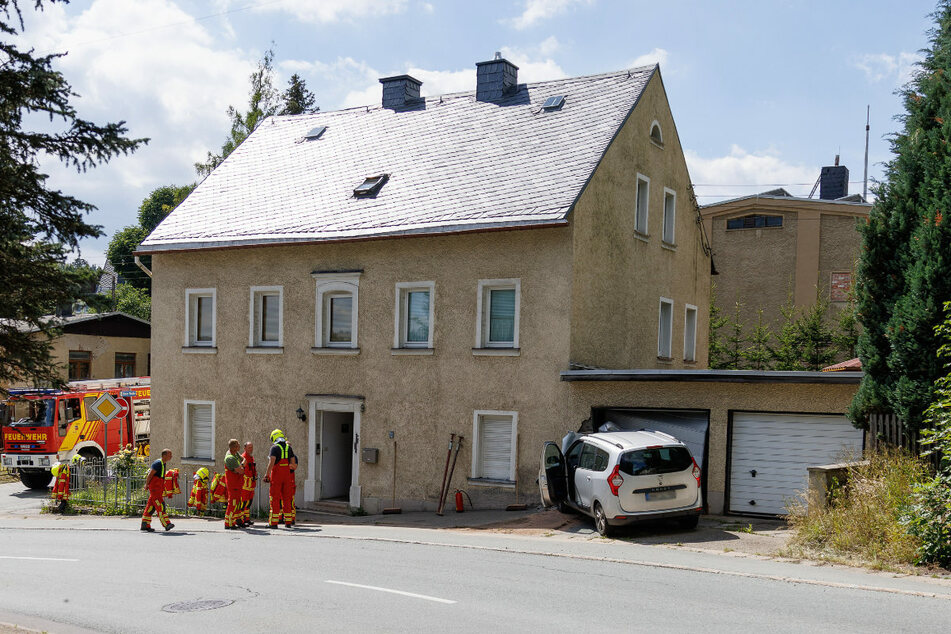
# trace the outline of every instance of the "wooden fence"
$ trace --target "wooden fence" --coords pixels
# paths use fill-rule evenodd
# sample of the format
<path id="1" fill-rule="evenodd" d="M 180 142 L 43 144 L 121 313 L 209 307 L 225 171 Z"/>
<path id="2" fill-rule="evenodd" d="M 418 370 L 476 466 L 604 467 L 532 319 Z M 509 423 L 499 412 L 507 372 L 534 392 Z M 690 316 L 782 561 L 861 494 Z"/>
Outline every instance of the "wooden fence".
<path id="1" fill-rule="evenodd" d="M 869 423 L 866 435 L 866 447 L 873 450 L 886 447 L 898 447 L 906 450 L 914 456 L 919 456 L 929 448 L 926 444 L 922 446 L 919 431 L 907 429 L 904 423 L 894 414 L 870 414 Z M 927 458 L 936 468 L 940 462 L 940 454 L 930 454 Z"/>

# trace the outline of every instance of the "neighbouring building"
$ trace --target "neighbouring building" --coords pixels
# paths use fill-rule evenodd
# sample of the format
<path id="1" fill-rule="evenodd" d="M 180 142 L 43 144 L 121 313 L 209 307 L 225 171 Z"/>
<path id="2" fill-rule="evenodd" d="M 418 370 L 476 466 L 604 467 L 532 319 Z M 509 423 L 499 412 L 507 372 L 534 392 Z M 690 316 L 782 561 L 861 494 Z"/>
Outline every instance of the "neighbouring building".
<path id="1" fill-rule="evenodd" d="M 267 119 L 144 240 L 138 252 L 152 256 L 153 323 L 152 446 L 170 446 L 187 471 L 207 466 L 220 470 L 229 437 L 266 445 L 271 429 L 284 429 L 300 457 L 298 500 L 304 506 L 329 499 L 374 512 L 396 500 L 405 510 L 436 507 L 450 432 L 465 436 L 451 488 L 467 488 L 477 506 L 504 506 L 518 493 L 533 500 L 541 443 L 577 428 L 585 415 L 560 373 L 583 368 L 678 370 L 705 367 L 711 263 L 681 146 L 658 66 L 530 84 L 518 84 L 516 66 L 498 57 L 477 65 L 472 92 L 420 97 L 420 81 L 405 75 L 382 79 L 382 103 L 365 107 Z"/>
<path id="2" fill-rule="evenodd" d="M 706 205 L 701 210 L 706 232 L 710 239 L 717 273 L 714 277 L 716 304 L 727 314 L 732 314 L 736 302 L 741 304 L 741 321 L 749 327 L 756 323 L 758 311 L 762 309 L 764 321 L 773 325 L 782 320 L 780 309 L 791 297 L 795 306 L 806 307 L 814 304 L 818 293 L 829 299 L 833 308 L 843 308 L 849 300 L 855 266 L 861 250 L 862 238 L 857 225 L 867 219 L 871 206 L 858 195 L 848 195 L 849 169 L 837 164 L 822 168 L 819 183 L 819 199 L 796 197 L 782 189 Z"/>
<path id="3" fill-rule="evenodd" d="M 121 312 L 75 314 L 63 317 L 49 317 L 57 322 L 60 333 L 53 341 L 52 360 L 63 367 L 62 380 L 101 379 L 146 376 L 150 371 L 150 347 L 151 327 L 149 322 Z M 36 332 L 38 336 L 44 336 L 37 329 L 24 324 L 21 331 Z M 28 385 L 14 384 L 7 387 L 32 387 Z"/>

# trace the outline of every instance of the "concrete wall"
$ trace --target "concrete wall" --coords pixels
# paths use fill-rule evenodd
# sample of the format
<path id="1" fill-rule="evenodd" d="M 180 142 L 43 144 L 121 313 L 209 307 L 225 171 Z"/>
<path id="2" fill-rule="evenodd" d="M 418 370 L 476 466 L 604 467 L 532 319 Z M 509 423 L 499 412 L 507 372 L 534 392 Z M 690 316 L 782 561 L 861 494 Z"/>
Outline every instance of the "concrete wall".
<path id="1" fill-rule="evenodd" d="M 115 353 L 134 353 L 136 356 L 134 376 L 146 376 L 148 372 L 148 356 L 150 352 L 150 338 L 112 337 L 72 334 L 67 333 L 54 340 L 52 354 L 57 363 L 63 364 L 62 376 L 65 381 L 68 377 L 68 359 L 70 350 L 91 352 L 91 379 L 115 378 Z"/>
<path id="2" fill-rule="evenodd" d="M 601 368 L 659 368 L 706 367 L 709 297 L 710 261 L 703 251 L 697 219 L 697 209 L 690 194 L 690 181 L 676 129 L 659 74 L 653 75 L 638 104 L 608 150 L 573 212 L 575 266 L 572 288 L 571 362 Z M 674 300 L 671 360 L 660 360 L 657 354 L 660 297 Z M 637 172 L 650 178 L 648 236 L 635 235 L 635 197 Z M 684 363 L 684 316 L 686 303 L 698 308 L 696 362 Z M 675 245 L 662 245 L 664 187 L 676 192 Z M 663 135 L 663 147 L 649 140 L 653 121 L 659 122 Z"/>
<path id="3" fill-rule="evenodd" d="M 710 418 L 707 472 L 707 500 L 710 513 L 723 513 L 727 480 L 726 463 L 728 443 L 728 424 L 730 412 L 735 411 L 843 414 L 857 390 L 857 384 L 693 382 L 583 381 L 570 382 L 568 420 L 579 422 L 591 416 L 593 407 L 670 408 L 678 408 L 708 410 Z"/>
<path id="4" fill-rule="evenodd" d="M 534 469 L 527 457 L 562 424 L 567 388 L 558 379 L 558 371 L 568 366 L 568 313 L 570 302 L 570 228 L 563 228 L 302 246 L 243 249 L 156 255 L 153 261 L 153 447 L 170 446 L 177 462 L 183 450 L 183 400 L 215 401 L 214 467 L 220 470 L 229 437 L 256 442 L 260 460 L 265 460 L 269 431 L 277 426 L 287 433 L 301 460 L 298 495 L 308 467 L 308 424 L 296 420 L 295 409 L 308 410 L 308 393 L 363 396 L 359 446 L 381 449 L 378 464 L 360 464 L 359 478 L 364 506 L 372 512 L 390 504 L 392 465 L 391 429 L 399 443 L 397 495 L 405 507 L 436 507 L 449 432 L 466 436 L 452 486 L 467 489 L 479 505 L 510 503 L 512 488 L 467 486 L 472 460 L 470 452 L 474 410 L 517 411 L 522 450 L 520 477 L 526 491 L 534 488 Z M 363 269 L 359 289 L 358 356 L 313 355 L 316 298 L 312 270 Z M 474 356 L 478 279 L 514 278 L 521 279 L 520 356 Z M 434 281 L 434 354 L 427 356 L 393 356 L 395 286 L 397 282 Z M 248 354 L 250 285 L 284 285 L 284 348 L 281 354 Z M 217 354 L 184 354 L 185 288 L 217 288 Z"/>

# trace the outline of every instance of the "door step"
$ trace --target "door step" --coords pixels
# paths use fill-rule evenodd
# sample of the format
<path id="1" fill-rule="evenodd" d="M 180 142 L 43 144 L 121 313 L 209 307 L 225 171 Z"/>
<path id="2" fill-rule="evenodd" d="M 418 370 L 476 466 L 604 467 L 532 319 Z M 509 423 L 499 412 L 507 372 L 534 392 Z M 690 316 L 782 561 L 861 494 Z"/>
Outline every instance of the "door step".
<path id="1" fill-rule="evenodd" d="M 300 510 L 315 512 L 351 516 L 349 504 L 345 501 L 325 500 L 313 502 L 309 504 L 307 509 Z"/>

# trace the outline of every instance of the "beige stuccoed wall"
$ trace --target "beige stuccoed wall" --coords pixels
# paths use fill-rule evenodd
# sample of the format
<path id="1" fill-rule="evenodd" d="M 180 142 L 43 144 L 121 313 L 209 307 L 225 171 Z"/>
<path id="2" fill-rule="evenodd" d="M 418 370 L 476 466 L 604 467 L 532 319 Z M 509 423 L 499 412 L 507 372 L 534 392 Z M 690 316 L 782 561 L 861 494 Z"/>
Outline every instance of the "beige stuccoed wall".
<path id="1" fill-rule="evenodd" d="M 69 350 L 92 352 L 91 378 L 96 379 L 115 378 L 115 353 L 134 353 L 136 357 L 134 376 L 145 376 L 148 372 L 148 356 L 150 352 L 150 338 L 106 337 L 90 335 L 71 334 L 67 333 L 55 339 L 53 346 L 53 358 L 59 363 L 63 364 L 62 376 L 65 381 L 68 377 L 68 366 Z"/>
<path id="2" fill-rule="evenodd" d="M 600 368 L 661 368 L 706 367 L 710 272 L 710 261 L 702 247 L 696 207 L 690 195 L 690 181 L 677 132 L 659 73 L 654 75 L 645 89 L 641 99 L 605 155 L 573 212 L 575 264 L 572 292 L 571 362 Z M 662 361 L 657 358 L 659 303 L 662 296 L 673 300 L 672 361 Z M 648 238 L 635 237 L 636 173 L 649 177 Z M 698 307 L 696 363 L 684 363 L 684 320 L 686 303 Z M 661 244 L 665 186 L 676 193 L 675 247 L 670 248 Z M 663 148 L 649 141 L 652 122 L 657 120 L 663 133 Z"/>
<path id="3" fill-rule="evenodd" d="M 536 447 L 562 427 L 567 388 L 557 376 L 568 364 L 568 315 L 571 255 L 569 227 L 302 246 L 252 248 L 156 255 L 153 261 L 153 447 L 171 447 L 177 461 L 183 450 L 183 400 L 207 400 L 216 402 L 215 454 L 219 470 L 229 437 L 256 441 L 259 461 L 266 461 L 268 432 L 277 426 L 286 432 L 301 459 L 301 474 L 307 473 L 307 427 L 293 416 L 298 407 L 308 410 L 307 394 L 357 395 L 366 398 L 359 445 L 381 449 L 378 464 L 360 464 L 363 506 L 372 513 L 391 503 L 392 445 L 386 434 L 392 429 L 399 444 L 397 495 L 406 508 L 436 506 L 450 431 L 466 436 L 451 488 L 467 488 L 478 505 L 511 503 L 512 489 L 467 486 L 474 410 L 517 411 L 521 439 L 520 476 L 523 493 L 534 488 Z M 312 270 L 363 269 L 359 285 L 358 356 L 314 355 L 315 287 Z M 521 278 L 520 357 L 474 357 L 478 279 Z M 392 356 L 396 282 L 435 281 L 434 354 L 430 356 Z M 250 285 L 284 285 L 284 354 L 247 354 Z M 185 288 L 217 288 L 217 354 L 183 354 Z M 298 475 L 298 499 L 304 475 Z"/>
<path id="4" fill-rule="evenodd" d="M 581 421 L 589 417 L 594 407 L 673 408 L 708 410 L 710 419 L 708 446 L 707 481 L 707 499 L 709 512 L 717 514 L 724 512 L 724 498 L 727 482 L 726 464 L 728 445 L 728 423 L 731 411 L 843 414 L 857 390 L 858 384 L 775 383 L 606 381 L 569 381 L 569 420 Z"/>
<path id="5" fill-rule="evenodd" d="M 821 245 L 819 263 L 818 285 L 827 298 L 831 289 L 831 276 L 833 272 L 850 272 L 854 274 L 857 262 L 861 252 L 861 238 L 857 239 L 859 222 L 865 222 L 853 216 L 837 216 L 825 214 L 821 220 Z M 846 304 L 835 302 L 833 306 L 840 307 Z"/>

